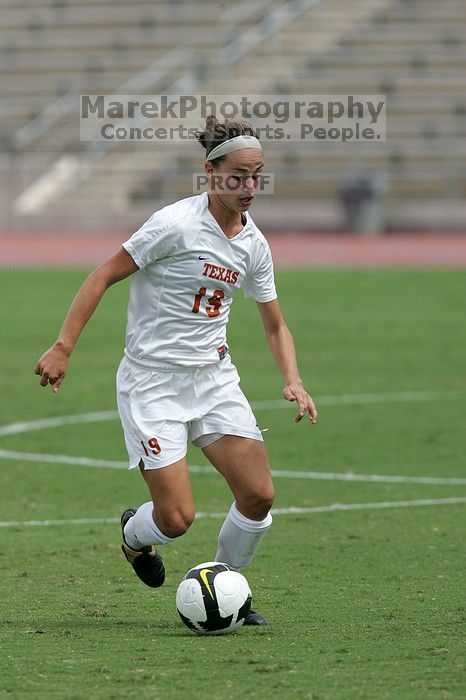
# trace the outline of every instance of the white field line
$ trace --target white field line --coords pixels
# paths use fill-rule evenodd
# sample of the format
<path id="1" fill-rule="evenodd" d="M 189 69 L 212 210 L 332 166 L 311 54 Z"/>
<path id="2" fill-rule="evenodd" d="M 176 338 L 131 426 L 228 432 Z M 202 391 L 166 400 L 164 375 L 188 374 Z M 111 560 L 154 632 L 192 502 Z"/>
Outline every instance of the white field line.
<path id="1" fill-rule="evenodd" d="M 384 403 L 422 402 L 434 400 L 456 399 L 464 396 L 463 393 L 455 391 L 405 391 L 407 392 L 379 393 L 371 393 L 349 394 L 320 396 L 315 398 L 315 402 L 318 408 L 322 406 L 358 405 Z M 252 401 L 251 405 L 254 410 L 275 410 L 280 409 L 295 408 L 296 404 L 292 402 L 288 402 L 282 399 L 262 401 Z"/>
<path id="2" fill-rule="evenodd" d="M 466 485 L 466 478 L 452 477 L 434 477 L 391 475 L 363 474 L 356 474 L 352 472 L 328 472 L 281 470 L 271 469 L 273 478 L 286 478 L 306 480 L 320 480 L 354 482 L 381 483 L 409 483 L 433 485 Z M 0 449 L 0 459 L 19 461 L 26 461 L 50 464 L 61 464 L 69 466 L 83 466 L 99 468 L 122 469 L 128 469 L 128 462 L 86 458 L 81 456 L 57 455 L 51 455 L 36 453 L 27 453 Z M 211 474 L 216 474 L 214 467 L 194 465 L 189 465 L 190 473 Z"/>
<path id="3" fill-rule="evenodd" d="M 121 469 L 128 469 L 128 462 L 124 462 L 89 458 L 81 456 L 57 455 L 53 455 L 37 453 L 26 453 L 0 449 L 0 459 L 35 462 L 51 464 L 60 464 L 72 466 L 84 466 L 100 468 Z"/>
<path id="4" fill-rule="evenodd" d="M 435 400 L 443 400 L 464 398 L 465 394 L 458 391 L 406 391 L 405 392 L 348 394 L 320 396 L 315 399 L 318 406 L 360 405 L 377 403 L 420 402 Z M 103 411 L 56 417 L 25 422 L 18 422 L 6 425 L 0 426 L 0 437 L 15 434 L 20 434 L 31 431 L 81 423 L 91 423 L 115 420 L 118 418 L 118 412 L 114 410 Z M 263 411 L 271 410 L 296 409 L 296 404 L 282 399 L 262 401 L 252 401 L 251 405 L 254 410 Z"/>
<path id="5" fill-rule="evenodd" d="M 89 423 L 109 421 L 114 420 L 118 418 L 118 412 L 114 410 L 103 411 L 55 417 L 25 422 L 18 422 L 2 426 L 0 426 L 0 437 L 8 435 L 20 434 L 32 431 L 39 430 L 67 425 L 72 425 L 82 423 Z"/>
<path id="6" fill-rule="evenodd" d="M 394 483 L 410 483 L 434 485 L 466 485 L 466 478 L 448 477 L 433 477 L 390 475 L 364 474 L 356 474 L 352 472 L 346 472 L 342 473 L 336 472 L 296 471 L 272 470 L 272 476 L 277 477 L 303 479 L 355 482 Z"/>
<path id="7" fill-rule="evenodd" d="M 466 496 L 456 498 L 411 500 L 405 501 L 390 501 L 371 503 L 363 503 L 343 504 L 337 503 L 321 506 L 305 508 L 293 506 L 286 508 L 272 510 L 273 516 L 282 515 L 307 514 L 330 512 L 365 510 L 374 510 L 396 508 L 440 506 L 466 504 Z M 0 521 L 0 528 L 29 527 L 92 525 L 99 524 L 114 524 L 119 523 L 119 518 L 114 517 L 110 518 L 88 518 L 61 520 L 2 521 Z M 204 512 L 198 512 L 195 519 L 210 518 L 225 518 L 228 513 Z"/>
<path id="8" fill-rule="evenodd" d="M 273 476 L 287 478 L 388 483 L 415 483 L 437 485 L 466 485 L 466 479 L 442 477 L 421 477 L 377 475 L 346 473 L 272 470 Z M 389 393 L 352 394 L 321 396 L 317 401 L 321 405 L 335 405 L 436 400 L 444 398 L 459 398 L 463 396 L 462 392 L 448 391 L 409 391 Z M 0 436 L 25 433 L 30 431 L 83 423 L 92 423 L 118 419 L 118 411 L 110 410 L 43 419 L 0 426 Z M 9 450 L 0 450 L 0 458 L 12 460 L 117 469 L 127 469 L 127 463 L 110 460 L 88 458 L 83 456 L 53 455 L 20 452 Z M 294 404 L 280 400 L 251 402 L 255 410 L 269 410 L 295 408 Z M 212 468 L 193 465 L 190 468 L 193 473 L 212 473 Z"/>

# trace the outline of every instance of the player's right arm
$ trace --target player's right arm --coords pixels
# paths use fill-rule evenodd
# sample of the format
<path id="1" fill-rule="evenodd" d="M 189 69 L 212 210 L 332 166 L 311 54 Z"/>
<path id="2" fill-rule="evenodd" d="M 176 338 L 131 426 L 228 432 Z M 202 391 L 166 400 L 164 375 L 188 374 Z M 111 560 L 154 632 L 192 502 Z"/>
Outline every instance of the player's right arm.
<path id="1" fill-rule="evenodd" d="M 97 307 L 104 293 L 111 285 L 128 277 L 139 269 L 131 255 L 122 247 L 118 252 L 88 275 L 72 303 L 56 341 L 40 358 L 35 367 L 35 374 L 40 375 L 40 384 L 45 387 L 50 384 L 54 392 L 57 392 L 66 374 L 70 356 L 83 329 Z"/>

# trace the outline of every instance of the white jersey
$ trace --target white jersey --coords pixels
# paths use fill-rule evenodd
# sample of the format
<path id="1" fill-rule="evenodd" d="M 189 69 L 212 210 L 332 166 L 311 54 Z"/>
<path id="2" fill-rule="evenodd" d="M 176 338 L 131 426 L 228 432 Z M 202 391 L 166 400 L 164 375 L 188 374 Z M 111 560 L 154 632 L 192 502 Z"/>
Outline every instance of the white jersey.
<path id="1" fill-rule="evenodd" d="M 131 277 L 125 352 L 129 359 L 149 368 L 166 362 L 189 367 L 202 366 L 217 362 L 226 355 L 226 330 L 233 294 L 241 287 L 246 297 L 252 297 L 259 302 L 268 302 L 276 299 L 272 259 L 268 243 L 247 213 L 245 227 L 233 238 L 227 238 L 208 208 L 208 195 L 205 193 L 178 201 L 157 212 L 122 246 L 132 257 L 139 268 Z"/>

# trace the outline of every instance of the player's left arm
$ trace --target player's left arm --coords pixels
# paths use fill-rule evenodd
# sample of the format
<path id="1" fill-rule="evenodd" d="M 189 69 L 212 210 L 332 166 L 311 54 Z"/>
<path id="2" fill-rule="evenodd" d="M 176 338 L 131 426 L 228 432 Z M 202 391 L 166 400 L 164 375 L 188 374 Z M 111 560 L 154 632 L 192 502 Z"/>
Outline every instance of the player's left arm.
<path id="1" fill-rule="evenodd" d="M 282 396 L 289 401 L 297 401 L 298 411 L 295 421 L 299 422 L 307 411 L 310 418 L 311 423 L 316 424 L 318 416 L 314 401 L 304 388 L 298 369 L 294 340 L 287 326 L 277 299 L 266 303 L 257 302 L 267 339 L 274 359 L 283 377 L 285 385 Z"/>

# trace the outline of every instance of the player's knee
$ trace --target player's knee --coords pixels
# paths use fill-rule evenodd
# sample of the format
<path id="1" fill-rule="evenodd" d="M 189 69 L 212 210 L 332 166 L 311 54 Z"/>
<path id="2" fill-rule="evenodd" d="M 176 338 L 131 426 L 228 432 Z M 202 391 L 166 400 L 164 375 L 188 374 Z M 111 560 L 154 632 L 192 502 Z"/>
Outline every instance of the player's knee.
<path id="1" fill-rule="evenodd" d="M 176 538 L 181 536 L 186 533 L 193 521 L 195 516 L 194 511 L 180 510 L 171 510 L 166 512 L 157 512 L 158 526 L 167 537 Z"/>
<path id="2" fill-rule="evenodd" d="M 265 487 L 249 494 L 248 495 L 245 500 L 244 507 L 245 515 L 255 520 L 261 520 L 266 517 L 272 507 L 275 497 L 273 486 Z"/>

